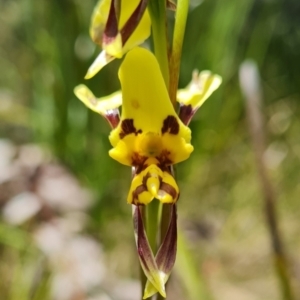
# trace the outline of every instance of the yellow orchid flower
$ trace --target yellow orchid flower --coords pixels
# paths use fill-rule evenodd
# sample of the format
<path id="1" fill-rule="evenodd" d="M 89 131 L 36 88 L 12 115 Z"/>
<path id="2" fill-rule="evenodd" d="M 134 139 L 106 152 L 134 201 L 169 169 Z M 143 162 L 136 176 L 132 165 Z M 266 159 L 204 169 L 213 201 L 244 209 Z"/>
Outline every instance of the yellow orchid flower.
<path id="1" fill-rule="evenodd" d="M 91 78 L 107 64 L 116 58 L 122 58 L 123 55 L 131 49 L 145 41 L 150 35 L 151 27 L 151 23 L 149 14 L 146 8 L 147 6 L 148 0 L 132 0 L 128 1 L 100 0 L 96 6 L 91 21 L 90 34 L 93 41 L 102 46 L 102 50 L 88 70 L 85 79 Z"/>
<path id="2" fill-rule="evenodd" d="M 73 92 L 89 108 L 105 117 L 112 128 L 109 138 L 112 148 L 109 152 L 110 156 L 120 163 L 132 167 L 132 179 L 126 202 L 132 205 L 134 230 L 137 252 L 141 267 L 147 279 L 145 283 L 143 300 L 157 293 L 166 298 L 166 285 L 175 262 L 177 247 L 177 202 L 180 192 L 174 176 L 173 165 L 186 160 L 194 150 L 191 144 L 191 131 L 187 126 L 197 110 L 221 84 L 221 77 L 208 71 L 194 72 L 191 83 L 185 88 L 177 91 L 179 68 L 183 36 L 188 10 L 188 1 L 179 1 L 171 43 L 167 42 L 166 9 L 176 10 L 176 4 L 169 0 L 100 0 L 96 6 L 91 20 L 90 33 L 92 40 L 103 49 L 88 70 L 85 79 L 91 78 L 107 64 L 113 60 L 125 56 L 118 73 L 122 90 L 105 97 L 98 98 L 84 85 L 77 86 Z M 149 51 L 138 46 L 150 36 L 151 24 L 149 13 L 151 13 L 153 41 L 156 56 Z M 177 115 L 173 106 L 176 91 L 180 109 Z M 156 202 L 150 203 L 154 199 L 160 200 L 160 205 Z M 122 105 L 121 116 L 118 108 Z M 170 85 L 169 92 L 166 85 Z M 161 231 L 157 234 L 159 226 Z M 172 45 L 169 50 L 168 45 Z"/>
<path id="3" fill-rule="evenodd" d="M 134 223 L 137 249 L 142 249 L 138 254 L 142 268 L 147 278 L 144 293 L 144 299 L 152 296 L 157 292 L 166 297 L 165 285 L 170 275 L 176 256 L 177 227 L 176 222 L 176 202 L 179 196 L 179 189 L 172 172 L 172 166 L 188 158 L 193 150 L 191 143 L 191 132 L 187 125 L 196 111 L 221 83 L 221 77 L 208 71 L 194 72 L 192 81 L 186 89 L 179 90 L 177 94 L 177 100 L 180 104 L 179 115 L 177 115 L 172 105 L 156 57 L 149 51 L 138 46 L 128 52 L 119 70 L 119 74 L 122 90 L 105 97 L 98 98 L 84 85 L 77 86 L 74 91 L 77 97 L 88 107 L 106 118 L 113 129 L 109 137 L 110 142 L 113 147 L 108 153 L 112 158 L 125 165 L 133 167 L 133 177 L 127 198 L 127 202 L 134 205 Z M 155 256 L 152 251 L 147 239 L 139 205 L 148 205 L 153 199 L 157 199 L 163 203 L 172 204 L 171 208 L 172 214 L 167 233 L 162 244 Z M 118 107 L 123 103 L 121 119 Z"/>
<path id="4" fill-rule="evenodd" d="M 121 82 L 123 103 L 121 120 L 119 124 L 111 133 L 109 138 L 113 148 L 109 152 L 110 156 L 121 163 L 135 168 L 135 174 L 128 197 L 128 202 L 136 204 L 148 204 L 154 197 L 165 203 L 171 203 L 177 201 L 179 194 L 178 187 L 170 171 L 170 166 L 180 162 L 188 158 L 194 147 L 190 144 L 191 136 L 191 130 L 180 121 L 170 101 L 158 63 L 155 57 L 150 51 L 138 47 L 131 50 L 126 56 L 119 70 L 119 77 Z"/>

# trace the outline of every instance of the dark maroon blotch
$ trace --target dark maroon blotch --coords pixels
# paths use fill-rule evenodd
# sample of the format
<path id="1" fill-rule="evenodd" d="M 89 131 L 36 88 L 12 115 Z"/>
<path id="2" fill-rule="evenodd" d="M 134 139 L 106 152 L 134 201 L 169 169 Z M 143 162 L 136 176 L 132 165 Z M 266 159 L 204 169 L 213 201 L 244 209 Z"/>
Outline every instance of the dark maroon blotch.
<path id="1" fill-rule="evenodd" d="M 144 14 L 147 7 L 148 1 L 149 0 L 140 0 L 140 2 L 134 11 L 121 30 L 122 42 L 123 45 L 126 45 L 125 44 L 129 38 L 136 28 Z"/>
<path id="2" fill-rule="evenodd" d="M 133 133 L 136 135 L 142 133 L 142 131 L 141 129 L 137 130 L 136 129 L 134 125 L 134 120 L 132 119 L 124 119 L 121 123 L 121 127 L 122 131 L 120 132 L 119 136 L 122 140 L 126 135 Z"/>
<path id="3" fill-rule="evenodd" d="M 108 18 L 104 32 L 103 37 L 103 42 L 107 44 L 114 40 L 116 37 L 118 33 L 118 21 L 115 8 L 114 1 L 111 1 L 111 3 Z"/>
<path id="4" fill-rule="evenodd" d="M 138 204 L 138 198 L 139 194 L 143 193 L 143 192 L 147 191 L 147 187 L 142 184 L 143 185 L 138 186 L 132 193 L 133 202 L 134 204 Z"/>
<path id="5" fill-rule="evenodd" d="M 178 134 L 179 130 L 179 124 L 175 116 L 169 115 L 163 122 L 163 126 L 161 130 L 162 134 L 166 133 L 167 132 L 174 135 Z"/>
<path id="6" fill-rule="evenodd" d="M 179 117 L 182 122 L 186 125 L 188 125 L 190 122 L 192 118 L 196 111 L 196 110 L 193 109 L 191 105 L 181 105 L 179 111 Z"/>
<path id="7" fill-rule="evenodd" d="M 166 192 L 167 194 L 171 195 L 171 197 L 175 200 L 177 200 L 177 197 L 178 195 L 175 189 L 172 185 L 168 184 L 169 183 L 162 182 L 160 188 L 160 190 L 162 190 Z"/>
<path id="8" fill-rule="evenodd" d="M 120 120 L 119 111 L 118 109 L 114 109 L 106 111 L 106 115 L 105 116 L 107 120 L 113 129 L 117 127 L 119 123 Z"/>

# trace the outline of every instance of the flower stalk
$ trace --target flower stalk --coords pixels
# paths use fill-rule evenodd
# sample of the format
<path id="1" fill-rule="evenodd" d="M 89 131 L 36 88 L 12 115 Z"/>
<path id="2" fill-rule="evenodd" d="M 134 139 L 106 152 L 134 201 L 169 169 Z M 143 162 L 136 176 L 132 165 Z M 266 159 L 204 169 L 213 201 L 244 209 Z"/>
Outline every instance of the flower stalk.
<path id="1" fill-rule="evenodd" d="M 184 36 L 189 5 L 189 0 L 177 0 L 177 7 L 176 11 L 173 38 L 169 64 L 170 74 L 169 93 L 171 101 L 174 106 L 176 103 L 176 97 L 178 85 L 181 57 L 182 51 L 182 47 Z"/>
<path id="2" fill-rule="evenodd" d="M 166 86 L 168 86 L 169 82 L 169 70 L 168 47 L 167 31 L 166 10 L 166 1 L 149 0 L 148 7 L 151 19 L 152 31 L 152 35 L 154 47 L 154 53 L 157 59 L 160 66 L 161 70 Z"/>
<path id="3" fill-rule="evenodd" d="M 179 0 L 180 8 L 185 10 L 178 13 L 178 8 L 176 14 L 175 27 L 173 39 L 171 56 L 169 58 L 169 45 L 167 37 L 167 30 L 166 13 L 167 1 L 150 0 L 148 5 L 152 26 L 152 32 L 154 48 L 154 52 L 158 62 L 167 88 L 169 87 L 169 93 L 170 99 L 174 107 L 176 107 L 176 95 L 179 75 L 181 52 L 189 1 L 187 0 Z M 146 207 L 147 226 L 146 229 L 153 252 L 157 247 L 157 232 L 160 224 L 160 244 L 163 244 L 164 238 L 170 230 L 171 225 L 177 239 L 177 230 L 176 217 L 174 221 L 174 213 L 170 212 L 168 205 L 159 203 L 152 203 Z M 144 297 L 149 297 L 153 295 L 155 291 L 151 293 L 151 288 L 147 285 L 150 281 L 147 281 Z M 176 241 L 172 248 L 174 260 L 172 266 L 174 265 L 176 254 Z M 163 299 L 165 296 L 159 293 L 157 299 Z M 172 257 L 171 253 L 168 253 L 168 255 L 164 254 L 165 257 Z M 169 220 L 173 221 L 168 227 Z M 175 175 L 172 167 L 172 175 Z M 176 203 L 173 205 L 176 210 Z M 171 96 L 173 92 L 175 96 Z M 153 222 L 149 219 L 153 219 Z"/>
<path id="4" fill-rule="evenodd" d="M 146 230 L 149 242 L 150 245 L 153 252 L 156 253 L 157 249 L 157 245 L 159 228 L 161 219 L 161 212 L 162 206 L 161 202 L 157 201 L 152 201 L 150 204 L 145 207 L 146 213 L 145 217 L 146 219 Z"/>

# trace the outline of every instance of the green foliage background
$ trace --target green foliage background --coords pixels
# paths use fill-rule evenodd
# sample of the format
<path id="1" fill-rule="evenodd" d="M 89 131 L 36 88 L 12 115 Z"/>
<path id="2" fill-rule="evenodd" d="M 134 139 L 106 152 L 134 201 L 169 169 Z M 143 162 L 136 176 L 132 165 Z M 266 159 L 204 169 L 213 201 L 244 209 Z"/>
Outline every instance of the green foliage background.
<path id="1" fill-rule="evenodd" d="M 299 117 L 300 103 L 300 5 L 298 0 L 209 0 L 201 1 L 193 0 L 186 29 L 181 69 L 180 88 L 187 85 L 194 69 L 209 69 L 223 77 L 223 84 L 200 110 L 192 122 L 194 152 L 190 160 L 181 164 L 177 168 L 181 193 L 179 204 L 179 221 L 186 238 L 186 246 L 191 250 L 197 275 L 203 276 L 200 285 L 216 299 L 281 299 L 272 264 L 270 245 L 262 211 L 262 198 L 245 118 L 244 102 L 239 86 L 238 73 L 241 63 L 248 58 L 255 60 L 260 70 L 264 97 L 264 113 L 268 135 L 267 159 L 270 173 L 277 195 L 280 226 L 289 256 L 294 282 L 299 282 L 300 218 L 299 202 L 300 188 L 299 178 L 300 160 L 300 121 Z M 88 35 L 89 19 L 96 1 L 60 0 L 0 0 L 0 137 L 7 138 L 18 144 L 33 142 L 49 147 L 60 161 L 76 174 L 83 184 L 95 191 L 97 200 L 91 211 L 87 232 L 97 238 L 104 246 L 108 262 L 113 261 L 118 265 L 116 271 L 120 276 L 137 277 L 137 266 L 133 272 L 126 267 L 137 263 L 134 253 L 130 207 L 126 203 L 126 195 L 130 182 L 130 170 L 109 159 L 107 152 L 110 148 L 108 140 L 109 127 L 101 117 L 90 111 L 77 100 L 72 89 L 83 80 L 86 70 L 99 51 L 91 42 Z M 116 75 L 120 61 L 112 63 L 91 80 L 86 83 L 97 96 L 107 95 L 120 87 Z M 23 234 L 27 234 L 28 228 L 10 228 L 22 246 L 8 246 L 3 237 L 0 255 L 12 253 L 9 262 L 22 271 L 23 245 Z M 0 285 L 0 294 L 5 292 L 9 300 L 14 298 L 7 292 L 15 284 L 13 279 L 6 285 Z M 1 258 L 0 267 L 0 277 L 7 276 L 5 263 Z M 124 263 L 119 255 L 126 250 L 129 262 Z M 185 278 L 178 268 L 174 278 Z M 8 109 L 3 103 L 9 103 Z"/>

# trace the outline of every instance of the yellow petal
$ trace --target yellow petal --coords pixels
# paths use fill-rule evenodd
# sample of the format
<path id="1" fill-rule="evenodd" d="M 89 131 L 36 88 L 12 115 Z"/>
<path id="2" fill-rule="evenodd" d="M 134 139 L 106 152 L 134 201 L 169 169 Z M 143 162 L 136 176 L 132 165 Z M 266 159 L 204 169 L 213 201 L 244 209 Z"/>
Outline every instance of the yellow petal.
<path id="1" fill-rule="evenodd" d="M 194 147 L 190 146 L 191 132 L 179 119 L 170 101 L 166 87 L 157 61 L 155 57 L 150 51 L 137 47 L 130 51 L 126 56 L 119 70 L 119 77 L 121 82 L 123 102 L 121 122 L 116 129 L 112 131 L 109 138 L 112 145 L 115 149 L 110 150 L 110 155 L 121 163 L 136 165 L 134 162 L 136 156 L 145 158 L 152 157 L 157 157 L 166 165 L 175 164 L 188 158 Z"/>
<path id="2" fill-rule="evenodd" d="M 118 33 L 116 37 L 115 37 L 108 43 L 104 43 L 102 44 L 103 50 L 105 50 L 108 55 L 117 58 L 122 58 L 123 54 L 122 37 L 120 33 Z"/>
<path id="3" fill-rule="evenodd" d="M 160 188 L 161 179 L 163 178 L 163 173 L 157 165 L 159 162 L 155 159 L 151 158 L 144 162 L 145 169 L 136 174 L 133 179 L 131 185 L 127 200 L 128 203 L 141 204 L 147 205 L 150 202 L 155 198 L 156 198 Z"/>
<path id="4" fill-rule="evenodd" d="M 196 70 L 193 74 L 193 78 L 190 84 L 184 89 L 178 90 L 177 95 L 177 101 L 184 105 L 191 105 L 193 109 L 199 108 L 212 93 L 221 85 L 222 79 L 219 75 L 213 74 L 209 71 L 202 71 L 199 75 Z"/>
<path id="5" fill-rule="evenodd" d="M 193 146 L 187 141 L 190 141 L 190 131 L 181 130 L 181 136 L 176 135 L 166 134 L 163 137 L 163 147 L 164 149 L 168 149 L 169 153 L 169 158 L 172 162 L 172 164 L 178 163 L 183 161 L 189 158 L 190 154 L 192 153 L 194 149 Z"/>
<path id="6" fill-rule="evenodd" d="M 158 293 L 158 291 L 154 285 L 148 280 L 147 280 L 143 296 L 143 299 L 146 299 Z M 160 272 L 161 277 L 163 278 L 163 282 L 166 284 L 167 280 L 168 282 L 169 275 L 166 274 L 162 272 Z"/>
<path id="7" fill-rule="evenodd" d="M 143 128 L 146 132 L 152 132 L 154 127 L 156 131 L 160 132 L 162 125 L 162 121 L 169 115 L 177 116 L 169 99 L 168 93 L 163 80 L 158 63 L 154 55 L 148 50 L 141 48 L 135 48 L 128 53 L 119 70 L 119 77 L 121 82 L 124 104 L 122 114 L 122 119 L 134 119 L 135 126 L 138 128 Z"/>
<path id="8" fill-rule="evenodd" d="M 173 176 L 167 172 L 163 172 L 162 182 L 160 188 L 160 189 L 156 197 L 159 200 L 163 203 L 172 203 L 176 202 L 179 196 L 179 189 L 175 180 Z"/>
<path id="9" fill-rule="evenodd" d="M 132 153 L 136 150 L 135 145 L 135 137 L 132 135 L 128 135 L 125 140 L 120 139 L 116 146 L 109 151 L 109 155 L 114 159 L 122 164 L 129 166 L 133 165 Z"/>
<path id="10" fill-rule="evenodd" d="M 153 197 L 157 198 L 161 182 L 162 176 L 163 178 L 163 173 L 159 167 L 157 165 L 151 164 L 146 170 L 146 185 L 148 190 L 153 196 Z"/>
<path id="11" fill-rule="evenodd" d="M 142 43 L 150 36 L 151 32 L 151 21 L 149 13 L 147 9 L 146 10 L 144 14 L 136 28 L 127 41 L 124 46 L 123 53 L 124 54 L 136 46 L 140 45 Z M 135 2 L 135 4 L 134 9 L 131 10 L 131 14 L 137 6 L 140 1 L 141 0 L 131 0 L 133 1 L 128 1 L 127 0 L 126 5 L 123 5 L 121 13 L 120 24 L 119 29 L 121 29 L 122 28 L 129 17 L 129 13 L 128 12 L 130 8 L 129 5 L 127 8 L 127 3 L 131 5 Z M 126 13 L 125 11 L 126 8 Z"/>
<path id="12" fill-rule="evenodd" d="M 97 73 L 106 65 L 115 59 L 116 58 L 108 54 L 106 54 L 108 53 L 104 50 L 100 52 L 100 53 L 92 64 L 89 68 L 84 78 L 87 79 L 89 79 L 93 77 Z"/>
<path id="13" fill-rule="evenodd" d="M 179 196 L 179 189 L 176 182 L 174 178 L 171 174 L 166 171 L 162 171 L 159 167 L 160 163 L 157 159 L 153 158 L 149 158 L 144 162 L 142 166 L 143 170 L 141 172 L 137 167 L 136 171 L 137 173 L 133 178 L 127 200 L 128 203 L 139 204 L 144 204 L 146 205 L 155 198 L 159 200 L 164 203 L 173 203 L 177 201 Z"/>
<path id="14" fill-rule="evenodd" d="M 120 91 L 114 93 L 108 96 L 97 98 L 95 96 L 85 85 L 82 84 L 75 87 L 74 92 L 77 97 L 89 108 L 94 111 L 104 116 L 105 116 L 108 111 L 119 107 L 122 103 L 122 95 Z"/>
<path id="15" fill-rule="evenodd" d="M 90 31 L 90 35 L 92 39 L 95 43 L 100 44 L 102 43 L 102 37 L 106 24 L 108 17 L 108 16 L 111 0 L 100 0 L 96 5 L 93 12 L 91 20 Z"/>
<path id="16" fill-rule="evenodd" d="M 142 204 L 146 205 L 153 200 L 154 197 L 152 193 L 148 190 L 147 185 L 144 184 L 144 180 L 147 176 L 148 170 L 145 170 L 135 176 L 134 177 L 131 184 L 127 199 L 127 202 L 131 204 Z"/>

